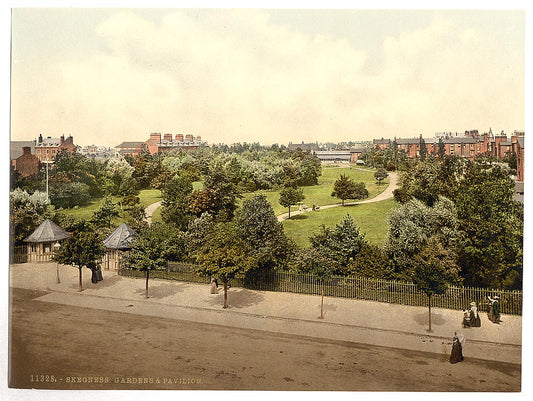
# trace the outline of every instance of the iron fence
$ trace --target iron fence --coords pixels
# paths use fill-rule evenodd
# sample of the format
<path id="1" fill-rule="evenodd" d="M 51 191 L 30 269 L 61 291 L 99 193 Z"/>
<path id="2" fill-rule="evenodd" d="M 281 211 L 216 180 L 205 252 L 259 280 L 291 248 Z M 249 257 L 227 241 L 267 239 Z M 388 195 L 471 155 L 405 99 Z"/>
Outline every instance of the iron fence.
<path id="1" fill-rule="evenodd" d="M 229 282 L 231 286 L 255 290 L 285 292 L 320 295 L 324 291 L 324 296 L 358 299 L 415 306 L 428 306 L 428 297 L 413 283 L 361 277 L 340 277 L 336 276 L 322 280 L 312 275 L 287 272 L 259 272 L 241 279 L 234 279 Z M 460 310 L 467 309 L 471 302 L 476 302 L 479 311 L 488 311 L 488 295 L 492 298 L 497 295 L 500 297 L 500 313 L 522 315 L 522 291 L 514 291 L 450 286 L 445 294 L 432 296 L 431 304 L 435 307 Z M 200 276 L 195 271 L 196 266 L 192 264 L 169 262 L 167 270 L 155 271 L 150 271 L 150 277 L 155 278 L 201 283 L 210 283 L 210 278 Z M 145 272 L 131 269 L 121 268 L 118 274 L 134 277 L 145 277 Z"/>

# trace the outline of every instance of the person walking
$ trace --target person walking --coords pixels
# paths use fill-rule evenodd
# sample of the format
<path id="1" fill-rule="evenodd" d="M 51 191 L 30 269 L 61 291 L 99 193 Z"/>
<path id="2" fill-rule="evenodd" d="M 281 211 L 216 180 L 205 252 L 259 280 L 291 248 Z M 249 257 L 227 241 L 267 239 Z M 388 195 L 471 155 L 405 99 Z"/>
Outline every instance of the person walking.
<path id="1" fill-rule="evenodd" d="M 475 302 L 471 302 L 470 307 L 470 326 L 473 327 L 481 327 L 481 321 L 480 316 L 478 312 L 477 307 Z"/>
<path id="2" fill-rule="evenodd" d="M 462 345 L 462 341 L 461 341 L 458 336 L 456 331 L 454 335 L 452 342 L 452 349 L 451 354 L 449 360 L 451 364 L 454 364 L 463 361 Z M 464 343 L 464 338 L 463 341 Z"/>
<path id="3" fill-rule="evenodd" d="M 218 290 L 216 280 L 215 278 L 212 278 L 211 281 L 210 293 L 213 294 L 218 294 Z"/>

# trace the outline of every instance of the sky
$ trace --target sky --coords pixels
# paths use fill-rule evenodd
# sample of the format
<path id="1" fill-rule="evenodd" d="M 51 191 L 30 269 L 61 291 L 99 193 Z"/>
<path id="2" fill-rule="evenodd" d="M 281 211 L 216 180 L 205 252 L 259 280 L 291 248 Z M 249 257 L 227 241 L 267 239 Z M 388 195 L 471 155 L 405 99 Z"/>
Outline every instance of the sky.
<path id="1" fill-rule="evenodd" d="M 15 8 L 12 12 L 11 105 L 11 140 L 30 140 L 42 136 L 73 135 L 75 144 L 116 146 L 123 141 L 145 141 L 151 132 L 199 135 L 210 144 L 242 142 L 279 143 L 362 141 L 380 138 L 431 136 L 440 131 L 462 132 L 473 129 L 494 132 L 524 130 L 525 72 L 525 11 L 454 10 L 236 9 L 145 9 Z"/>

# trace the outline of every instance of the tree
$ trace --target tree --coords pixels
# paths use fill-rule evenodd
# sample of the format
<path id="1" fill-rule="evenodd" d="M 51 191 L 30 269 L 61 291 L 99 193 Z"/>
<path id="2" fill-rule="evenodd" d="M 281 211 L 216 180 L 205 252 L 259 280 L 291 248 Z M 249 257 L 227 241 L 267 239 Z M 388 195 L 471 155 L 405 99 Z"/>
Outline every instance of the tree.
<path id="1" fill-rule="evenodd" d="M 431 319 L 431 297 L 436 294 L 444 294 L 447 290 L 450 279 L 448 271 L 440 259 L 434 254 L 434 250 L 431 246 L 425 248 L 424 251 L 417 255 L 413 277 L 413 283 L 428 296 L 428 321 L 429 327 L 428 331 L 432 332 Z"/>
<path id="2" fill-rule="evenodd" d="M 345 269 L 351 261 L 353 261 L 366 242 L 364 234 L 362 234 L 351 216 L 348 214 L 333 228 L 322 226 L 320 232 L 313 235 L 309 238 L 313 248 L 325 257 L 333 261 L 336 267 L 336 271 L 345 274 Z"/>
<path id="3" fill-rule="evenodd" d="M 30 235 L 34 230 L 44 219 L 43 217 L 49 208 L 49 202 L 45 193 L 37 191 L 31 195 L 21 189 L 16 189 L 10 193 L 10 242 L 13 244 L 21 244 L 24 238 Z"/>
<path id="4" fill-rule="evenodd" d="M 344 201 L 347 199 L 352 199 L 356 200 L 363 199 L 368 197 L 368 191 L 365 187 L 364 182 L 356 183 L 350 178 L 345 175 L 347 174 L 341 174 L 339 179 L 336 180 L 334 184 L 334 189 L 331 196 L 336 197 L 342 200 L 342 204 L 344 207 Z"/>
<path id="5" fill-rule="evenodd" d="M 58 208 L 71 208 L 75 206 L 84 206 L 89 204 L 91 197 L 89 190 L 89 186 L 80 182 L 71 182 L 73 183 L 68 183 L 52 186 L 49 191 L 51 203 Z"/>
<path id="6" fill-rule="evenodd" d="M 252 198 L 244 201 L 240 209 L 236 210 L 235 221 L 236 227 L 244 242 L 246 242 L 251 252 L 258 264 L 257 266 L 261 271 L 274 269 L 282 265 L 287 258 L 290 252 L 291 242 L 286 236 L 281 222 L 279 222 L 270 204 L 264 195 L 256 195 Z"/>
<path id="7" fill-rule="evenodd" d="M 389 174 L 387 172 L 384 168 L 378 168 L 378 170 L 374 173 L 374 177 L 377 179 L 380 186 L 381 182 L 381 181 L 388 177 Z"/>
<path id="8" fill-rule="evenodd" d="M 368 242 L 364 243 L 354 259 L 349 262 L 345 270 L 345 274 L 352 276 L 366 277 L 380 279 L 390 279 L 394 278 L 393 274 L 393 270 L 386 256 L 380 247 Z"/>
<path id="9" fill-rule="evenodd" d="M 119 213 L 115 205 L 109 197 L 106 197 L 102 203 L 102 204 L 98 209 L 94 211 L 92 216 L 91 221 L 95 226 L 100 227 L 106 227 L 110 228 L 113 218 L 118 217 Z"/>
<path id="10" fill-rule="evenodd" d="M 425 141 L 422 137 L 422 134 L 420 137 L 420 149 L 419 153 L 420 157 L 420 160 L 424 161 L 426 158 L 428 153 Z"/>
<path id="11" fill-rule="evenodd" d="M 164 222 L 175 225 L 178 228 L 182 230 L 186 230 L 190 217 L 189 213 L 187 211 L 187 197 L 192 193 L 193 189 L 192 183 L 185 177 L 178 175 L 176 175 L 168 182 L 163 191 L 163 195 L 161 216 Z M 198 212 L 203 208 L 198 208 Z"/>
<path id="12" fill-rule="evenodd" d="M 232 222 L 220 222 L 211 230 L 207 234 L 202 245 L 193 252 L 193 256 L 199 265 L 197 271 L 200 275 L 210 277 L 216 277 L 222 281 L 224 288 L 224 309 L 228 308 L 228 284 L 231 279 L 238 278 L 244 278 L 247 271 L 251 269 L 257 263 L 255 259 L 249 255 L 249 251 L 246 244 L 238 233 L 235 226 Z"/>
<path id="13" fill-rule="evenodd" d="M 145 272 L 146 276 L 145 293 L 145 298 L 148 298 L 148 287 L 150 271 L 166 269 L 168 261 L 177 261 L 182 260 L 185 256 L 185 234 L 164 223 L 157 222 L 150 225 L 139 233 L 133 242 L 131 250 L 125 257 L 125 266 Z"/>
<path id="14" fill-rule="evenodd" d="M 430 240 L 441 245 L 445 249 L 451 252 L 455 251 L 461 238 L 461 234 L 458 225 L 457 211 L 452 201 L 441 196 L 433 207 L 429 207 L 419 200 L 414 199 L 391 212 L 389 219 L 389 231 L 385 242 L 384 249 L 396 274 L 398 279 L 405 279 L 412 275 L 415 257 L 423 250 Z M 450 274 L 459 280 L 459 272 L 456 263 L 449 265 Z"/>
<path id="15" fill-rule="evenodd" d="M 92 270 L 98 269 L 98 264 L 105 253 L 105 249 L 101 237 L 95 232 L 82 223 L 81 225 L 85 230 L 75 230 L 71 236 L 64 241 L 61 246 L 54 255 L 53 259 L 60 264 L 75 266 L 79 271 L 79 291 L 83 291 L 82 284 L 82 267 L 86 267 Z"/>
<path id="16" fill-rule="evenodd" d="M 290 218 L 291 206 L 297 204 L 305 199 L 305 196 L 302 189 L 289 186 L 290 187 L 284 187 L 280 192 L 279 204 L 284 207 L 288 207 L 289 211 L 289 220 Z"/>
<path id="17" fill-rule="evenodd" d="M 336 268 L 335 263 L 318 250 L 314 248 L 302 250 L 297 251 L 291 263 L 292 269 L 302 273 L 312 274 L 314 276 L 319 280 L 321 291 L 321 298 L 320 319 L 323 319 L 323 304 L 325 289 L 325 283 L 333 274 Z"/>

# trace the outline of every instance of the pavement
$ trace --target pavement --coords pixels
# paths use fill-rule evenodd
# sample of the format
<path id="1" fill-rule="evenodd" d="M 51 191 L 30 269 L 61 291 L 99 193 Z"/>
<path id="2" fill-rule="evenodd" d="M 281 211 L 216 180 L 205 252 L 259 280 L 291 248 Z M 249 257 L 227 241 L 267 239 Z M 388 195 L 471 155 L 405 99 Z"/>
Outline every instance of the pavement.
<path id="1" fill-rule="evenodd" d="M 145 279 L 119 276 L 115 271 L 103 270 L 104 280 L 96 284 L 91 283 L 90 270 L 83 268 L 83 292 L 78 292 L 78 271 L 75 267 L 46 263 L 10 264 L 10 287 L 43 290 L 50 293 L 35 299 L 41 301 L 111 311 L 190 321 L 248 329 L 414 350 L 449 355 L 451 348 L 451 341 L 455 332 L 464 337 L 463 353 L 464 357 L 521 364 L 522 316 L 502 315 L 500 324 L 494 324 L 487 319 L 486 313 L 481 313 L 482 327 L 462 329 L 462 311 L 437 308 L 432 308 L 432 332 L 428 332 L 428 308 L 360 300 L 324 297 L 324 318 L 320 319 L 320 296 L 301 294 L 250 290 L 233 287 L 228 290 L 229 309 L 223 309 L 223 292 L 221 287 L 218 294 L 210 294 L 210 286 L 205 284 L 149 279 L 149 299 L 144 298 Z M 58 272 L 60 280 L 57 284 Z"/>

